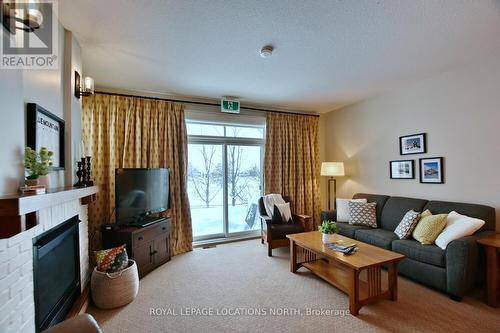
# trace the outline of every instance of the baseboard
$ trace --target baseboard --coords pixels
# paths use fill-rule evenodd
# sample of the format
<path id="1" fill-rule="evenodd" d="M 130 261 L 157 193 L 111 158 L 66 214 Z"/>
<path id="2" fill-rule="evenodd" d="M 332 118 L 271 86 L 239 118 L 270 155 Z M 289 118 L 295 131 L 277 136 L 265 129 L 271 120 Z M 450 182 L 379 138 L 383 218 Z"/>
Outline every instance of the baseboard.
<path id="1" fill-rule="evenodd" d="M 73 305 L 65 319 L 69 319 L 77 316 L 80 314 L 85 313 L 87 309 L 89 304 L 90 292 L 90 284 L 87 284 L 87 285 L 82 292 Z"/>
<path id="2" fill-rule="evenodd" d="M 193 248 L 198 248 L 203 247 L 209 245 L 216 245 L 247 240 L 255 239 L 259 239 L 262 237 L 259 235 L 253 235 L 247 236 L 249 235 L 245 236 L 236 237 L 228 238 L 224 238 L 205 240 L 197 241 L 193 242 Z"/>

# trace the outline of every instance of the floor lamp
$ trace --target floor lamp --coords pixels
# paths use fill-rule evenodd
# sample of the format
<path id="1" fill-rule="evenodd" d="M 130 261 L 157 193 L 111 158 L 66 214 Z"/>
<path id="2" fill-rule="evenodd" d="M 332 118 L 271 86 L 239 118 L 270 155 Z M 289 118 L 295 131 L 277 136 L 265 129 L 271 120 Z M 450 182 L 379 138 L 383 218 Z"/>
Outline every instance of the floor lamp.
<path id="1" fill-rule="evenodd" d="M 344 162 L 323 162 L 321 166 L 321 176 L 328 176 L 328 210 L 331 210 L 331 199 L 330 188 L 331 188 L 330 184 L 333 180 L 334 192 L 334 209 L 336 209 L 336 180 L 334 177 L 345 176 L 344 167 Z"/>

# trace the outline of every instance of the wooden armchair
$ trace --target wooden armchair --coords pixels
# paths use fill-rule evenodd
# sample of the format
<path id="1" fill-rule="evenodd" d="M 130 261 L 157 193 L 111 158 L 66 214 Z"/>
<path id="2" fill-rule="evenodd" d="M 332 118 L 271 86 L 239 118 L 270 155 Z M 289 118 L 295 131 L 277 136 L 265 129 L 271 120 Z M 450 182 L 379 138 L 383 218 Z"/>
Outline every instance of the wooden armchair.
<path id="1" fill-rule="evenodd" d="M 268 244 L 268 256 L 272 256 L 272 249 L 276 248 L 289 246 L 290 242 L 286 237 L 286 235 L 291 234 L 298 233 L 306 231 L 310 231 L 311 216 L 296 214 L 292 214 L 292 219 L 294 223 L 272 223 L 272 217 L 268 216 L 264 204 L 263 197 L 261 197 L 258 204 L 261 221 L 261 242 L 263 245 L 266 240 Z M 290 198 L 286 196 L 282 196 L 285 202 L 290 202 Z"/>

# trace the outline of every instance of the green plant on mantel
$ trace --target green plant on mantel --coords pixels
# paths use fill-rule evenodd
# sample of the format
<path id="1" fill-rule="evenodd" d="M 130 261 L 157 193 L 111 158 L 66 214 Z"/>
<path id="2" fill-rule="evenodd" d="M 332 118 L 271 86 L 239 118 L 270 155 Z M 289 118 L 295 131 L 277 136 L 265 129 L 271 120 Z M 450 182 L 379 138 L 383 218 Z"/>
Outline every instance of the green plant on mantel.
<path id="1" fill-rule="evenodd" d="M 324 234 L 333 234 L 337 233 L 338 229 L 336 224 L 334 221 L 324 220 L 320 226 L 318 227 L 319 231 L 323 233 Z"/>
<path id="2" fill-rule="evenodd" d="M 53 152 L 44 147 L 41 148 L 39 152 L 37 152 L 30 147 L 26 147 L 25 150 L 24 164 L 29 175 L 25 178 L 30 179 L 38 179 L 39 176 L 43 176 L 48 175 L 49 167 L 53 165 L 52 160 Z"/>

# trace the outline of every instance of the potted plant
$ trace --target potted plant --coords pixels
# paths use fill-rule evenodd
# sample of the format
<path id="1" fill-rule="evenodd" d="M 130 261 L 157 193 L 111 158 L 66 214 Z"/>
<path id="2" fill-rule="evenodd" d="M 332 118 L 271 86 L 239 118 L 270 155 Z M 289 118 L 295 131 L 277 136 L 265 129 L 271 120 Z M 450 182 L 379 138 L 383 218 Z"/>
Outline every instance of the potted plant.
<path id="1" fill-rule="evenodd" d="M 52 166 L 52 160 L 53 152 L 44 147 L 41 148 L 39 152 L 37 152 L 30 147 L 26 147 L 25 152 L 24 164 L 28 174 L 26 177 L 26 185 L 31 186 L 38 185 L 42 177 L 46 178 L 47 175 L 49 171 L 49 167 Z M 46 179 L 43 182 L 47 185 Z"/>
<path id="2" fill-rule="evenodd" d="M 337 233 L 338 229 L 335 222 L 333 221 L 326 220 L 321 222 L 323 223 L 319 226 L 319 230 L 322 234 L 322 239 L 323 243 L 330 243 L 334 242 L 334 234 Z"/>

